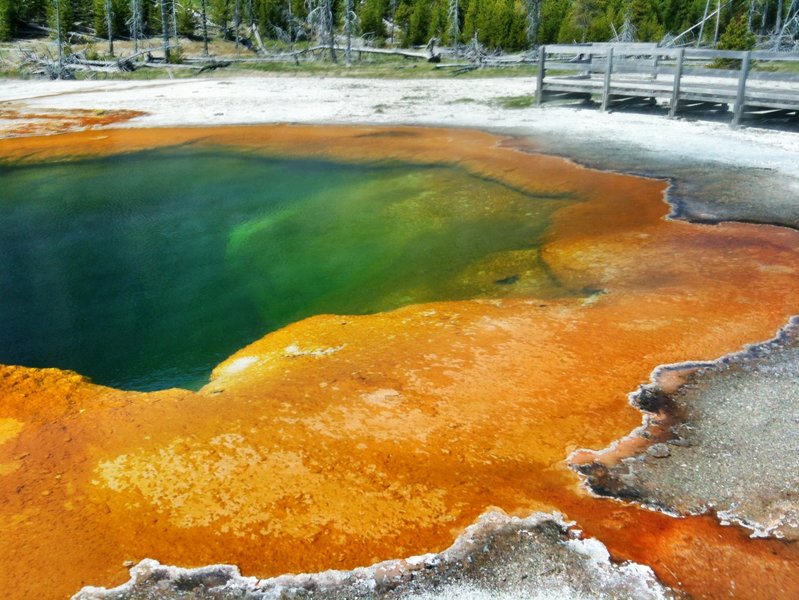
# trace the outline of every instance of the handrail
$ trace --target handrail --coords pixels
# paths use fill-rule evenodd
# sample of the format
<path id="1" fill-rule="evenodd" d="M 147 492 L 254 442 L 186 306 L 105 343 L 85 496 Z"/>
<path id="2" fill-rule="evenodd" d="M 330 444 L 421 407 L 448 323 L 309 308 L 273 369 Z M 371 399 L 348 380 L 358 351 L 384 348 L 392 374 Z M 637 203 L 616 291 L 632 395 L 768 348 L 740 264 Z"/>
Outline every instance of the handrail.
<path id="1" fill-rule="evenodd" d="M 603 57 L 607 55 L 610 48 L 613 48 L 614 57 L 665 58 L 677 59 L 680 48 L 672 48 L 658 47 L 654 44 L 624 44 L 603 44 L 577 44 L 573 45 L 557 44 L 542 46 L 541 51 L 547 54 L 556 54 L 576 56 L 590 56 Z M 686 60 L 697 59 L 732 59 L 743 60 L 748 51 L 683 48 Z M 799 62 L 799 52 L 750 51 L 751 60 Z"/>
<path id="2" fill-rule="evenodd" d="M 542 103 L 546 92 L 587 99 L 601 93 L 601 109 L 605 111 L 620 103 L 647 101 L 654 104 L 657 98 L 668 99 L 671 118 L 686 104 L 712 106 L 731 105 L 734 125 L 739 125 L 747 105 L 772 110 L 799 110 L 799 86 L 753 86 L 750 93 L 747 87 L 748 79 L 794 84 L 798 76 L 790 73 L 751 73 L 752 61 L 778 61 L 799 62 L 799 53 L 682 48 L 663 48 L 653 44 L 629 43 L 572 45 L 554 44 L 539 49 L 537 103 Z M 705 62 L 719 59 L 737 62 L 720 69 L 710 68 Z M 575 77 L 553 76 L 547 80 L 548 69 L 578 72 Z M 657 81 L 660 74 L 673 76 L 671 80 Z M 642 78 L 623 76 L 638 73 Z"/>

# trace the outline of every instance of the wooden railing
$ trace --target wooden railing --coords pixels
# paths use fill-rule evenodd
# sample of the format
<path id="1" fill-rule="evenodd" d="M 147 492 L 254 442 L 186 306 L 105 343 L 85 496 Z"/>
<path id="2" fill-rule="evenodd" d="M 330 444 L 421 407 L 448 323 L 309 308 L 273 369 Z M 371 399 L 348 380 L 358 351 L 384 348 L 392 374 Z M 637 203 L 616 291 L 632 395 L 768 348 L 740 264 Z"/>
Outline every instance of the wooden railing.
<path id="1" fill-rule="evenodd" d="M 553 45 L 542 47 L 539 56 L 537 99 L 539 104 L 553 97 L 576 98 L 592 98 L 599 95 L 602 109 L 607 110 L 621 104 L 647 102 L 651 104 L 664 99 L 669 101 L 669 116 L 674 117 L 683 109 L 716 107 L 726 110 L 732 106 L 732 122 L 736 125 L 740 123 L 746 109 L 773 111 L 799 111 L 799 73 L 773 72 L 762 68 L 769 63 L 779 62 L 799 65 L 799 54 L 752 51 L 727 51 L 680 48 L 661 48 L 654 44 L 591 44 L 587 45 Z M 751 69 L 755 61 L 761 70 Z"/>

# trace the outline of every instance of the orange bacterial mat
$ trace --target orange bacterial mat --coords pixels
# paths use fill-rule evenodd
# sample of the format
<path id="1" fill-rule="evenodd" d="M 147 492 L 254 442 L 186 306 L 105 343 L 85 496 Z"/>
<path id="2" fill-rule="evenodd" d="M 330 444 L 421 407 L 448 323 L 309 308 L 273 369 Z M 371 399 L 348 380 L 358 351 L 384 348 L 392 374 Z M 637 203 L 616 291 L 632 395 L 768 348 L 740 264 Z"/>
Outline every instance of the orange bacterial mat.
<path id="1" fill-rule="evenodd" d="M 587 494 L 565 460 L 577 448 L 604 448 L 642 423 L 626 398 L 659 364 L 710 359 L 772 336 L 799 308 L 799 232 L 777 227 L 726 223 L 713 226 L 666 220 L 665 182 L 590 170 L 564 160 L 523 151 L 519 142 L 478 132 L 404 128 L 269 127 L 91 131 L 58 136 L 0 140 L 0 158 L 10 161 L 62 160 L 180 144 L 228 145 L 280 156 L 318 156 L 349 161 L 399 160 L 460 166 L 472 173 L 524 189 L 570 194 L 584 200 L 556 210 L 541 256 L 554 276 L 572 289 L 598 290 L 584 298 L 475 300 L 415 305 L 371 316 L 316 316 L 283 328 L 244 348 L 216 368 L 211 382 L 197 393 L 179 390 L 137 394 L 96 386 L 74 373 L 0 366 L 0 586 L 8 598 L 65 598 L 85 585 L 116 585 L 128 579 L 125 563 L 149 557 L 172 565 L 237 564 L 246 576 L 350 567 L 442 549 L 490 506 L 521 516 L 537 510 L 558 511 L 607 545 L 613 557 L 649 564 L 664 582 L 702 598 L 799 598 L 799 553 L 795 544 L 751 539 L 738 528 L 719 526 L 712 517 L 677 519 Z"/>

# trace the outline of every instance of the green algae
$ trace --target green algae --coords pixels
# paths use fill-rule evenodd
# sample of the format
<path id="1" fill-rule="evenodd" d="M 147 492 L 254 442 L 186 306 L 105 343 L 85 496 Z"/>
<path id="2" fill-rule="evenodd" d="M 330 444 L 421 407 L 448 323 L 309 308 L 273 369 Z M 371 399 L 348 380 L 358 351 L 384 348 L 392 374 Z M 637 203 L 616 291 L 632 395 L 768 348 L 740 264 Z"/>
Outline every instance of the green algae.
<path id="1" fill-rule="evenodd" d="M 0 181 L 0 363 L 72 369 L 92 377 L 96 382 L 128 389 L 146 390 L 203 385 L 212 367 L 240 347 L 292 321 L 319 313 L 366 314 L 419 302 L 533 294 L 542 297 L 571 294 L 553 281 L 539 260 L 538 250 L 552 211 L 573 199 L 534 196 L 472 175 L 457 167 L 398 164 L 357 164 L 308 159 L 272 158 L 226 149 L 173 148 L 76 162 L 1 167 Z"/>

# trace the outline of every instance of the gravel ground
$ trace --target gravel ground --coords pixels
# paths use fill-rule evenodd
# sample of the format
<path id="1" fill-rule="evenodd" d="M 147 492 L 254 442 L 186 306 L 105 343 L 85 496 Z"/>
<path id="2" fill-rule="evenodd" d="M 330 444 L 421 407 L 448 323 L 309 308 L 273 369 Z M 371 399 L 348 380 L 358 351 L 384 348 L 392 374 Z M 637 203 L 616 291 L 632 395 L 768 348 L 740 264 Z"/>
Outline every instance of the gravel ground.
<path id="1" fill-rule="evenodd" d="M 672 512 L 698 514 L 714 510 L 722 522 L 735 522 L 752 530 L 754 537 L 771 536 L 795 540 L 799 539 L 799 397 L 799 319 L 795 319 L 775 339 L 700 368 L 689 375 L 684 385 L 670 395 L 649 387 L 648 397 L 659 397 L 659 405 L 669 413 L 672 424 L 668 441 L 660 439 L 639 455 L 624 459 L 607 471 L 593 472 L 588 481 L 595 489 Z"/>

